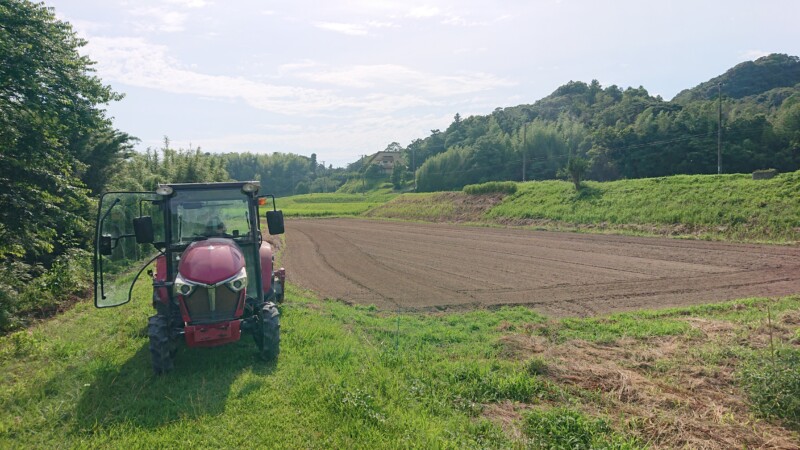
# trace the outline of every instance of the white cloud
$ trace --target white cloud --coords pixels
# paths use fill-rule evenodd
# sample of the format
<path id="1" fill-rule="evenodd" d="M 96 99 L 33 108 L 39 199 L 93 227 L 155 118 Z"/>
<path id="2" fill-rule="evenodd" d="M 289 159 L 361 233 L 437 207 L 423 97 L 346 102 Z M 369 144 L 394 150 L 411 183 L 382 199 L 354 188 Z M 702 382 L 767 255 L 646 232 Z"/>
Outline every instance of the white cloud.
<path id="1" fill-rule="evenodd" d="M 366 25 L 371 28 L 399 28 L 399 25 L 396 24 L 391 22 L 371 21 L 367 21 Z"/>
<path id="2" fill-rule="evenodd" d="M 362 24 L 354 23 L 328 22 L 317 22 L 313 24 L 318 28 L 354 36 L 364 36 L 369 34 L 369 29 L 392 28 L 398 28 L 399 26 L 391 22 L 371 20 Z"/>
<path id="3" fill-rule="evenodd" d="M 359 89 L 371 89 L 378 88 L 387 89 L 399 87 L 430 96 L 440 97 L 474 93 L 500 87 L 512 86 L 517 83 L 484 73 L 468 73 L 453 75 L 439 75 L 422 72 L 400 65 L 389 64 L 377 65 L 359 65 L 343 68 L 330 68 L 318 65 L 309 65 L 309 64 L 293 67 L 295 76 L 314 82 Z"/>
<path id="4" fill-rule="evenodd" d="M 148 7 L 146 8 L 136 8 L 130 11 L 131 15 L 145 19 L 143 20 L 134 20 L 133 24 L 137 30 L 142 33 L 162 32 L 169 33 L 184 31 L 187 15 L 181 12 L 170 10 L 160 7 Z"/>
<path id="5" fill-rule="evenodd" d="M 344 34 L 349 35 L 359 36 L 368 34 L 368 31 L 364 25 L 348 23 L 326 22 L 319 22 L 314 25 L 319 28 Z"/>
<path id="6" fill-rule="evenodd" d="M 740 58 L 748 60 L 755 60 L 762 57 L 770 54 L 770 52 L 765 51 L 761 50 L 752 49 L 744 51 L 740 54 Z"/>
<path id="7" fill-rule="evenodd" d="M 482 54 L 488 51 L 488 47 L 478 47 L 476 48 L 460 48 L 453 50 L 453 54 L 458 55 L 469 55 Z"/>
<path id="8" fill-rule="evenodd" d="M 416 7 L 409 11 L 408 16 L 414 18 L 430 18 L 435 17 L 441 14 L 441 11 L 438 7 L 427 5 L 424 6 Z"/>
<path id="9" fill-rule="evenodd" d="M 190 142 L 206 151 L 215 152 L 238 151 L 257 151 L 264 152 L 285 151 L 289 148 L 298 153 L 309 155 L 313 152 L 317 153 L 318 160 L 338 166 L 351 162 L 355 159 L 353 154 L 372 153 L 383 148 L 390 142 L 398 142 L 405 146 L 414 139 L 427 135 L 432 128 L 444 129 L 452 120 L 452 115 L 427 115 L 411 117 L 401 117 L 378 115 L 352 120 L 344 124 L 316 124 L 299 126 L 291 124 L 268 127 L 268 132 L 258 133 L 231 134 L 203 139 L 170 136 L 173 146 L 186 148 Z M 143 143 L 154 147 L 161 144 L 157 141 Z M 314 140 L 310 141 L 307 136 L 314 136 Z"/>
<path id="10" fill-rule="evenodd" d="M 188 8 L 201 8 L 209 5 L 210 2 L 203 0 L 165 0 L 169 3 L 174 4 Z"/>
<path id="11" fill-rule="evenodd" d="M 85 36 L 90 33 L 108 29 L 111 27 L 107 24 L 93 21 L 70 18 L 56 12 L 56 17 L 60 20 L 70 24 L 75 32 L 80 36 Z"/>
<path id="12" fill-rule="evenodd" d="M 411 107 L 430 105 L 430 100 L 411 94 L 393 94 L 378 92 L 358 97 L 346 96 L 332 90 L 270 84 L 250 80 L 246 78 L 224 75 L 209 75 L 191 70 L 169 56 L 165 46 L 151 44 L 140 38 L 119 38 L 93 37 L 87 47 L 90 57 L 98 62 L 97 68 L 100 76 L 105 80 L 172 93 L 187 94 L 216 99 L 242 101 L 255 108 L 282 114 L 294 114 L 317 115 L 333 112 L 340 114 L 344 112 L 351 114 L 395 111 Z"/>
<path id="13" fill-rule="evenodd" d="M 283 64 L 278 67 L 279 72 L 284 73 L 303 69 L 307 69 L 319 66 L 319 64 L 311 60 L 306 59 L 295 63 Z"/>

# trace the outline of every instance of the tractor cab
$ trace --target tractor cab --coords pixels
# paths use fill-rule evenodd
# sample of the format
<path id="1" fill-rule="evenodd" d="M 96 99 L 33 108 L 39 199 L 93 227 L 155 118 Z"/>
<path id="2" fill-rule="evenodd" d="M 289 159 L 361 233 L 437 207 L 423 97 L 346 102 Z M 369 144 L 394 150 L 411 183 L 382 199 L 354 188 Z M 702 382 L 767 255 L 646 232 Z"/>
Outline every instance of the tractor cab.
<path id="1" fill-rule="evenodd" d="M 243 331 L 252 333 L 264 359 L 275 359 L 279 350 L 279 315 L 276 304 L 283 300 L 284 268 L 274 270 L 273 249 L 262 233 L 260 207 L 272 202 L 272 209 L 265 213 L 269 235 L 284 233 L 282 212 L 276 209 L 274 195 L 258 196 L 258 182 L 169 184 L 160 186 L 155 192 L 113 192 L 102 195 L 98 211 L 95 253 L 95 306 L 99 308 L 119 306 L 132 300 L 136 279 L 147 269 L 153 286 L 152 302 L 156 313 L 149 321 L 150 348 L 156 373 L 168 372 L 172 367 L 177 338 L 182 336 L 188 346 L 215 346 L 237 341 Z M 106 292 L 106 281 L 114 278 L 120 284 L 137 264 L 143 265 L 126 291 Z"/>

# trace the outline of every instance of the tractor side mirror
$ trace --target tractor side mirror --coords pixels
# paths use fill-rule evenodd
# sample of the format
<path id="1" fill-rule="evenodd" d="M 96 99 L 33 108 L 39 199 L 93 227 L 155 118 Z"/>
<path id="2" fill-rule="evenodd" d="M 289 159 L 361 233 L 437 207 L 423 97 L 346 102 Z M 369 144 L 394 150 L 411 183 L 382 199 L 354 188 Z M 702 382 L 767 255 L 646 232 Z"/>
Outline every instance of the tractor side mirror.
<path id="1" fill-rule="evenodd" d="M 284 234 L 284 222 L 282 210 L 274 210 L 272 211 L 267 211 L 266 216 L 269 234 L 273 235 Z"/>
<path id="2" fill-rule="evenodd" d="M 112 237 L 108 235 L 101 235 L 99 243 L 99 251 L 100 255 L 108 256 L 112 254 Z"/>
<path id="3" fill-rule="evenodd" d="M 152 243 L 154 242 L 154 233 L 152 219 L 150 216 L 141 216 L 143 217 L 134 218 L 133 221 L 134 231 L 137 243 L 141 244 Z"/>

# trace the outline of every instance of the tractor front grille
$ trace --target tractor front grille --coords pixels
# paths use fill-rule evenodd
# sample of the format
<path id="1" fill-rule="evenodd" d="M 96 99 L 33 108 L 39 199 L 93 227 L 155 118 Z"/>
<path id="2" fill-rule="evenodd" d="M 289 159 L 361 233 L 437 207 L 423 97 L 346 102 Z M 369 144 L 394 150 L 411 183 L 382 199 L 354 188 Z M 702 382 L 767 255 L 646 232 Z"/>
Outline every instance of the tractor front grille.
<path id="1" fill-rule="evenodd" d="M 189 296 L 184 296 L 183 300 L 192 323 L 197 323 L 221 321 L 234 319 L 238 305 L 241 293 L 234 292 L 224 285 L 213 287 L 196 287 Z"/>

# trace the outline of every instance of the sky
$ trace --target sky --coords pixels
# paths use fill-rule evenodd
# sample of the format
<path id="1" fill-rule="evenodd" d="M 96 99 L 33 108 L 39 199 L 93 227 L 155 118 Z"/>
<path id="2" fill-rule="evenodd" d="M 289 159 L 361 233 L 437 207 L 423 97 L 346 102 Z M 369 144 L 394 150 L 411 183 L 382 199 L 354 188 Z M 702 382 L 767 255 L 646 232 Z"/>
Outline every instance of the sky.
<path id="1" fill-rule="evenodd" d="M 720 74 L 739 63 L 772 53 L 800 54 L 799 0 L 724 1 L 532 0 L 525 1 L 425 0 L 274 1 L 262 0 L 44 0 L 89 43 L 80 51 L 95 62 L 96 75 L 126 97 L 106 107 L 115 127 L 140 139 L 137 150 L 160 147 L 166 135 L 174 148 L 199 148 L 208 152 L 298 153 L 338 167 L 385 148 L 394 141 L 405 147 L 414 139 L 427 137 L 433 129 L 446 129 L 457 112 L 463 117 L 490 114 L 494 109 L 535 102 L 571 80 L 589 82 L 596 78 L 603 86 L 642 87 L 666 99 Z"/>

